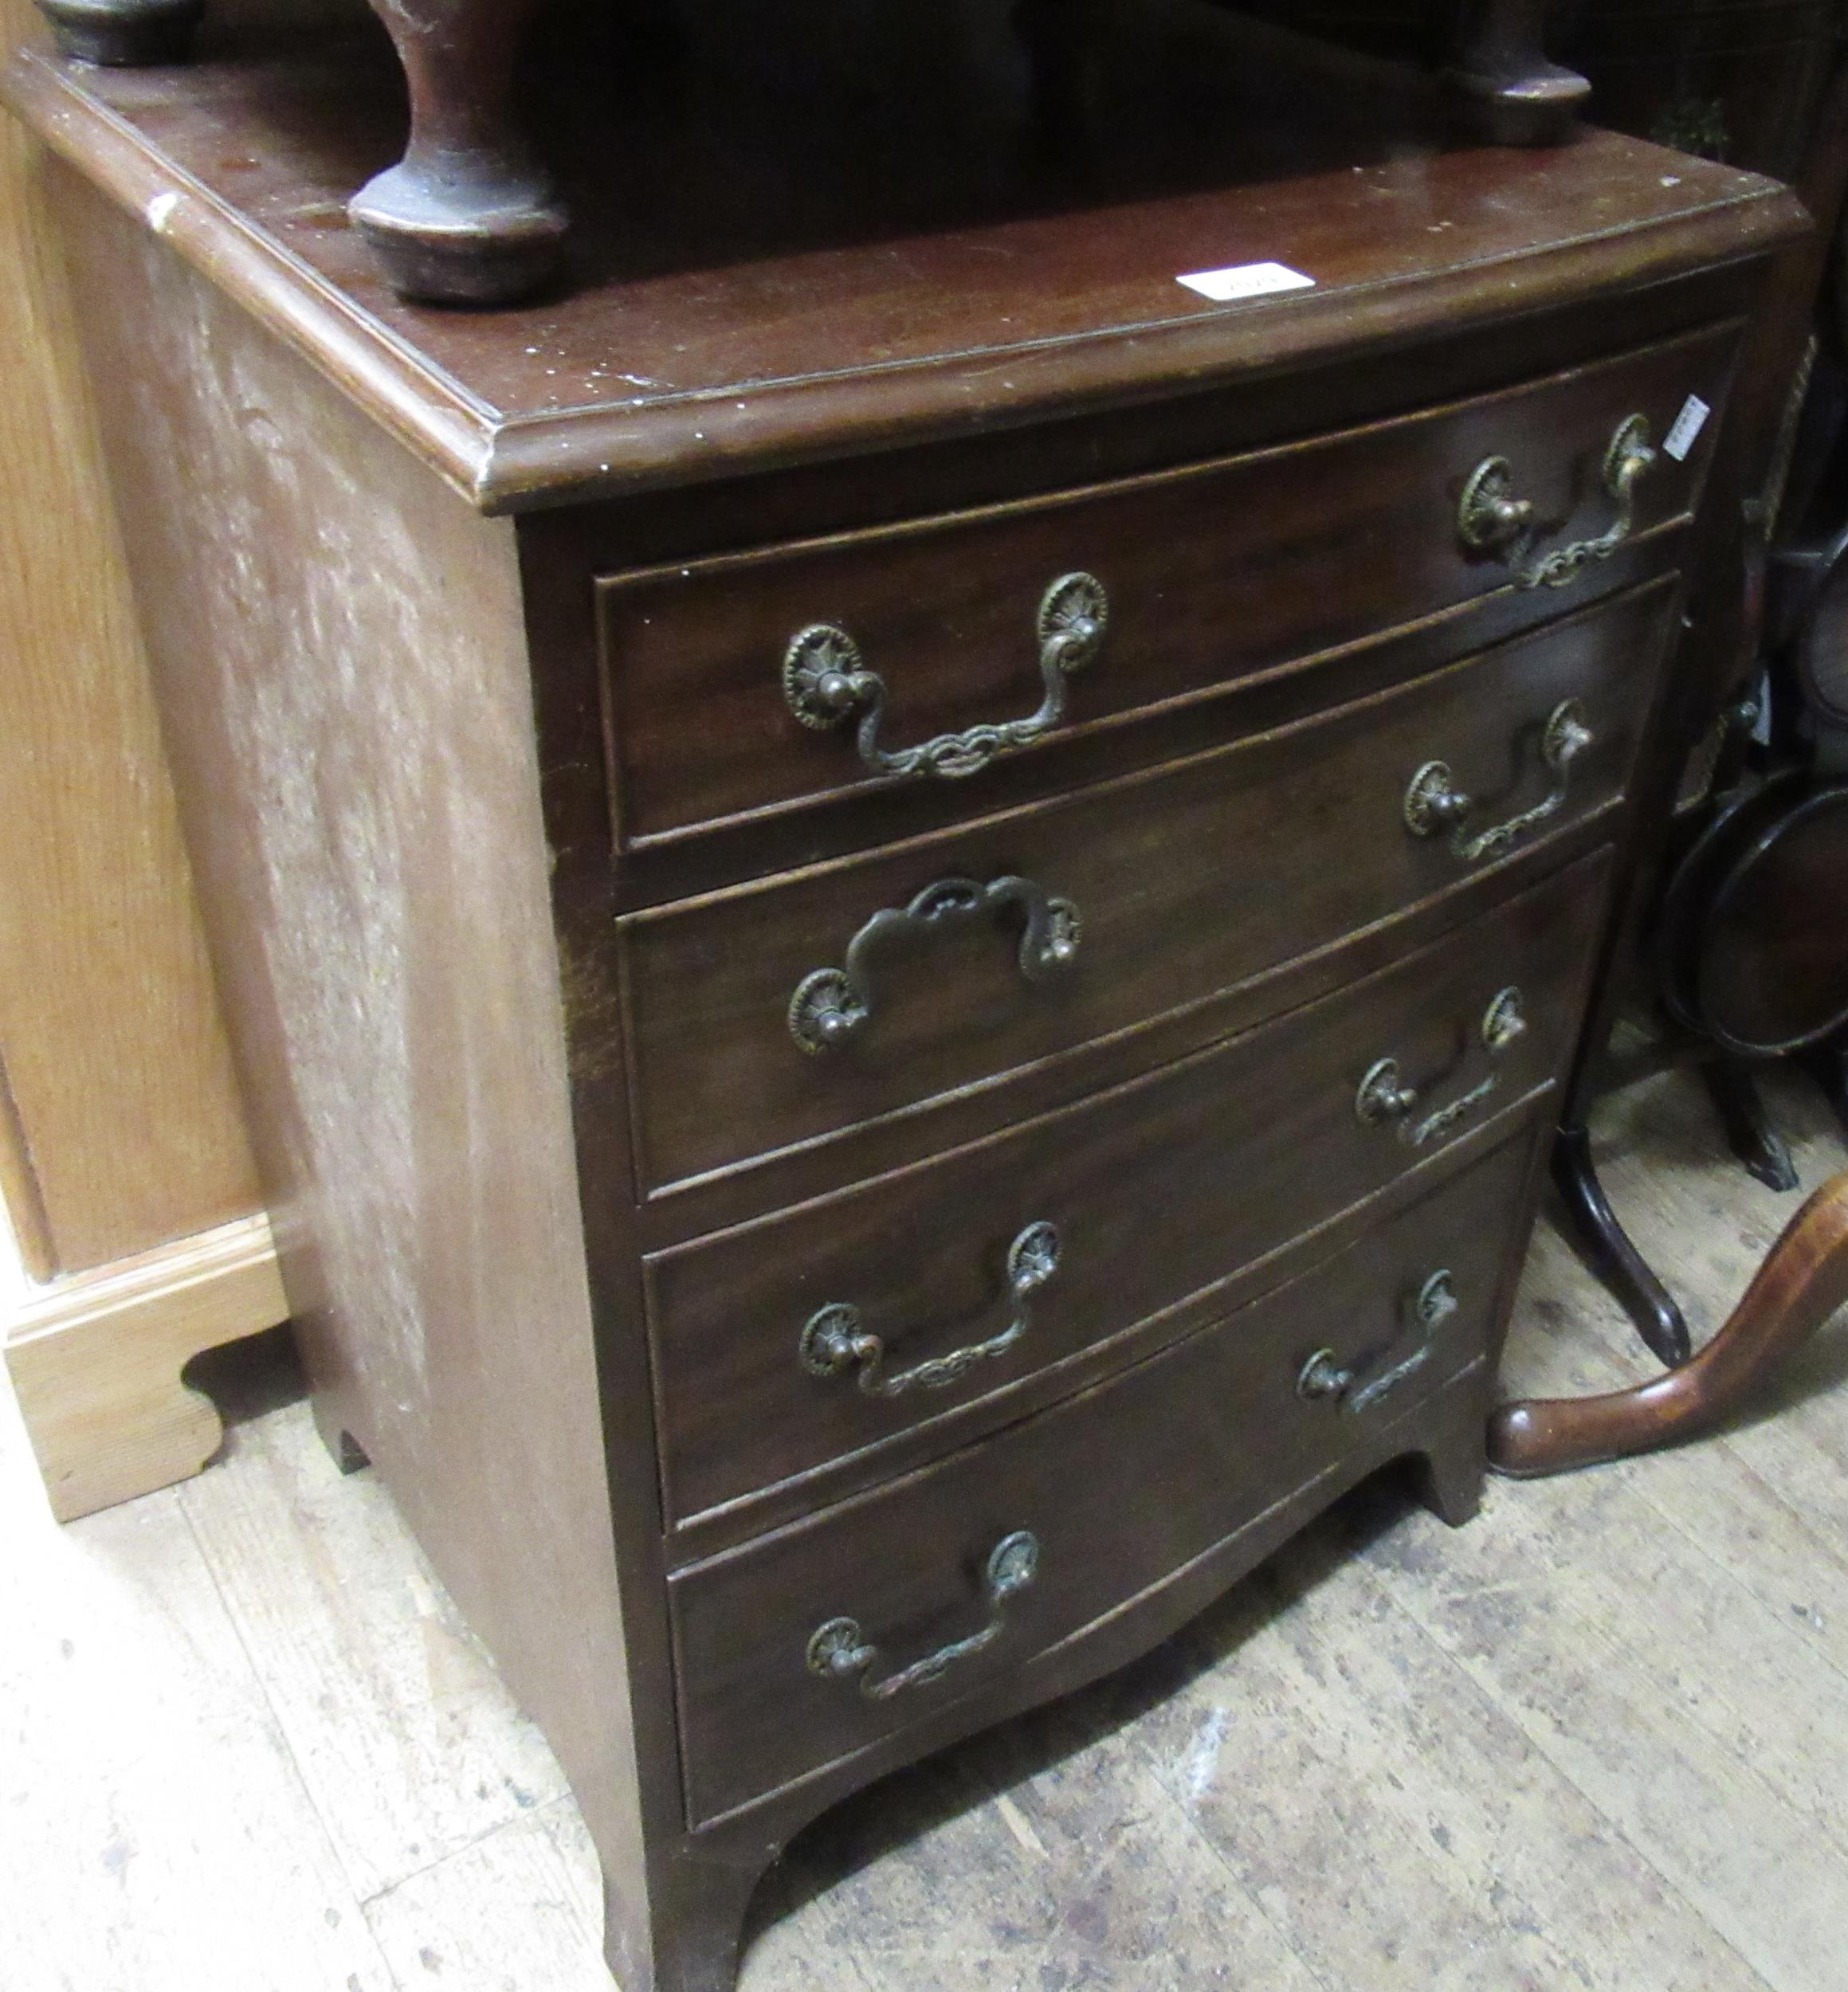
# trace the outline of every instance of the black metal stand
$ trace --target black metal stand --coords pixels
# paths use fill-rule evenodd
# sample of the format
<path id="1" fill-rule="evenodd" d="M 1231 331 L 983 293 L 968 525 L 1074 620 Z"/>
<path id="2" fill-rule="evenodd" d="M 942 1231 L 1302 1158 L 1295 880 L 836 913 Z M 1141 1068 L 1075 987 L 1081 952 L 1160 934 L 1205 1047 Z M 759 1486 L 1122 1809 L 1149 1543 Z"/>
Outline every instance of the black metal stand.
<path id="1" fill-rule="evenodd" d="M 1629 1238 L 1609 1202 L 1596 1172 L 1587 1129 L 1562 1127 L 1556 1136 L 1552 1160 L 1552 1178 L 1571 1222 L 1574 1239 L 1591 1269 L 1629 1313 L 1646 1345 L 1666 1367 L 1675 1368 L 1689 1360 L 1692 1352 L 1691 1338 L 1681 1311 Z"/>

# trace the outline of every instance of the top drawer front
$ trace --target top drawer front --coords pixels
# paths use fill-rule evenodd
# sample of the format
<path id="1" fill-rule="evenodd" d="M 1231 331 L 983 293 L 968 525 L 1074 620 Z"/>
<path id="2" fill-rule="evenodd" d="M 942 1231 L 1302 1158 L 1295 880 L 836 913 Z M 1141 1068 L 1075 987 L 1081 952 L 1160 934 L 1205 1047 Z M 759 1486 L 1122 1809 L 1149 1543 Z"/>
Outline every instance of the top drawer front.
<path id="1" fill-rule="evenodd" d="M 642 1186 L 649 1192 L 971 1087 L 1232 989 L 1441 893 L 1505 853 L 1580 822 L 1622 793 L 1652 692 L 1673 592 L 1665 580 L 1472 661 L 1307 722 L 1163 769 L 891 849 L 626 918 L 617 924 Z M 1477 799 L 1460 832 L 1414 834 L 1404 815 L 1414 778 L 1441 765 Z M 1575 700 L 1595 737 L 1560 779 L 1547 772 L 1544 739 L 1551 715 Z"/>
<path id="2" fill-rule="evenodd" d="M 940 776 L 982 767 L 1029 736 L 1055 737 L 1371 637 L 1513 585 L 1513 567 L 1607 532 L 1618 511 L 1606 484 L 1607 452 L 1626 418 L 1642 415 L 1660 445 L 1691 393 L 1719 407 L 1736 340 L 1727 326 L 1493 396 L 1309 442 L 1052 498 L 602 581 L 598 614 L 612 716 L 619 841 L 630 846 L 765 810 L 802 806 L 881 778 L 879 758 L 961 735 L 958 750 L 929 758 Z M 821 691 L 797 689 L 811 723 L 797 719 L 785 688 L 785 653 L 799 633 L 832 627 L 853 639 L 863 677 L 830 726 Z M 1532 545 L 1469 547 L 1458 530 L 1459 505 L 1473 472 L 1493 457 L 1508 460 L 1513 496 L 1534 508 Z M 1709 421 L 1683 462 L 1662 453 L 1635 486 L 1634 531 L 1649 530 L 1692 512 L 1717 424 Z M 1095 577 L 1108 596 L 1108 622 L 1095 643 L 1073 642 L 1069 618 L 1042 629 L 1042 605 L 1053 583 L 1077 574 Z M 1045 729 L 1018 723 L 1044 712 L 1050 685 L 1065 699 L 1064 717 Z M 818 641 L 804 655 L 811 665 L 852 658 Z M 866 727 L 872 698 L 868 673 L 884 688 L 876 727 Z M 1581 593 L 1595 586 L 1595 562 L 1572 578 Z"/>

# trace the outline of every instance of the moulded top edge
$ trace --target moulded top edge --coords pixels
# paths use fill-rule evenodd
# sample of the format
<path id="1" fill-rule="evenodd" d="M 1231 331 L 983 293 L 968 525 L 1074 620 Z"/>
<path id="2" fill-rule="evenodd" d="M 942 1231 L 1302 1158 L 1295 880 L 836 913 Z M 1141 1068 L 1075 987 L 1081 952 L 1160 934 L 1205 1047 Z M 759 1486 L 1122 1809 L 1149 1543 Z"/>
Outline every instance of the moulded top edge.
<path id="1" fill-rule="evenodd" d="M 1595 129 L 1552 151 L 1433 149 L 1283 178 L 1053 212 L 1023 212 L 928 233 L 770 252 L 716 267 L 653 265 L 518 310 L 474 313 L 406 305 L 386 291 L 343 213 L 357 177 L 351 126 L 298 116 L 287 148 L 266 146 L 263 118 L 278 72 L 229 60 L 189 72 L 97 72 L 28 51 L 15 57 L 0 93 L 46 143 L 304 356 L 482 512 L 508 512 L 990 432 L 1365 351 L 1643 287 L 1775 250 L 1808 225 L 1797 197 L 1775 182 Z M 1311 280 L 1289 290 L 1218 304 L 1177 281 L 1198 270 L 1275 261 Z"/>

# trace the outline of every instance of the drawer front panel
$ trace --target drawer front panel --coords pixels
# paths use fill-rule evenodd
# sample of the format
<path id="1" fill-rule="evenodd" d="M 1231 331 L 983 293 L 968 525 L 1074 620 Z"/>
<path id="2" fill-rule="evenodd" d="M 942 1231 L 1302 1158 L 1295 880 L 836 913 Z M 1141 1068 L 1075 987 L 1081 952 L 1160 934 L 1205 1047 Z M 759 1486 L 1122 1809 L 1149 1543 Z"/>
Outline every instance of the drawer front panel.
<path id="1" fill-rule="evenodd" d="M 665 1496 L 670 1523 L 679 1523 L 849 1457 L 861 1481 L 877 1477 L 880 1445 L 928 1420 L 963 1408 L 1197 1296 L 1195 1320 L 1228 1276 L 1374 1193 L 1552 1077 L 1572 1046 L 1588 947 L 1601 916 L 1608 861 L 1599 854 L 1368 982 L 1092 1101 L 877 1182 L 650 1260 L 647 1272 Z M 1392 1088 L 1417 1097 L 1402 1113 L 1362 1117 L 1361 1087 L 1387 1058 Z M 1509 1037 L 1509 989 L 1517 989 L 1520 1027 Z"/>
<path id="2" fill-rule="evenodd" d="M 1615 801 L 1623 790 L 1655 684 L 1673 591 L 1666 580 L 1477 659 L 1301 725 L 963 830 L 625 920 L 618 924 L 636 1106 L 638 1165 L 645 1192 L 888 1114 L 1203 1000 L 1395 914 Z M 1562 778 L 1547 765 L 1548 717 L 1575 700 L 1592 737 Z M 1477 799 L 1456 833 L 1440 822 L 1444 797 L 1466 790 Z M 1407 799 L 1421 773 L 1430 810 L 1420 835 L 1407 826 Z M 1523 833 L 1503 846 L 1492 833 L 1525 818 Z"/>
<path id="3" fill-rule="evenodd" d="M 1080 1629 L 1197 1557 L 1482 1356 L 1497 1330 L 1497 1288 L 1520 1222 L 1532 1138 L 1526 1133 L 1324 1266 L 1120 1377 L 899 1483 L 671 1580 L 689 1814 L 695 1825 L 716 1818 L 881 1739 Z"/>
<path id="4" fill-rule="evenodd" d="M 907 779 L 965 773 L 987 758 L 1384 633 L 1510 585 L 1516 567 L 1609 530 L 1617 513 L 1605 476 L 1606 452 L 1626 418 L 1642 415 L 1659 444 L 1691 393 L 1720 406 L 1736 339 L 1722 327 L 1520 389 L 1317 441 L 1017 507 L 603 581 L 598 589 L 622 839 L 628 844 L 851 790 L 936 741 L 967 736 L 957 751 L 922 756 Z M 1458 531 L 1459 501 L 1473 469 L 1495 457 L 1508 461 L 1510 496 L 1533 507 L 1532 544 L 1470 546 Z M 1636 531 L 1686 516 L 1694 508 L 1716 424 L 1710 422 L 1685 462 L 1662 453 L 1634 487 Z M 1049 589 L 1077 574 L 1102 585 L 1108 618 L 1093 643 L 1072 641 L 1085 592 L 1068 589 L 1042 622 Z M 817 637 L 791 666 L 801 720 L 785 691 L 785 661 L 793 639 L 809 629 L 841 631 L 854 652 Z M 857 657 L 861 681 L 853 695 L 817 679 Z M 861 751 L 873 694 L 867 673 L 883 687 L 880 710 Z M 1595 562 L 1572 585 L 1595 590 Z"/>

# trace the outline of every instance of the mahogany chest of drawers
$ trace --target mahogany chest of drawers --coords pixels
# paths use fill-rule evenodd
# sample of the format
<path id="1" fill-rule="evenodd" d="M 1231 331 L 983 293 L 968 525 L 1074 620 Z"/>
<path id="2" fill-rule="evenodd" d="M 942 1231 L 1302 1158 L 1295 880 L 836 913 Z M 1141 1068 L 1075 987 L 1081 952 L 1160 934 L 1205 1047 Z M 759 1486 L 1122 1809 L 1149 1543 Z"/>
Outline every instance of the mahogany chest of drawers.
<path id="1" fill-rule="evenodd" d="M 1560 1072 L 1575 1045 L 1745 316 L 1801 210 L 1771 182 L 1595 132 L 1549 155 L 1387 143 L 1138 179 L 1061 202 L 1006 180 L 877 226 L 915 186 L 889 157 L 855 231 L 744 161 L 681 187 L 653 233 L 631 216 L 571 295 L 512 314 L 453 316 L 393 302 L 329 206 L 376 147 L 363 58 L 264 47 L 170 78 L 16 63 L 9 97 L 54 151 L 147 637 L 318 1408 L 329 1436 L 370 1456 L 567 1766 L 605 1865 L 610 1963 L 626 1992 L 728 1986 L 746 1896 L 795 1829 L 849 1789 L 1148 1649 L 1356 1480 L 1405 1458 L 1454 1521 L 1477 1503 L 1485 1414 Z M 1258 296 L 1215 304 L 1176 278 L 1230 266 Z"/>

